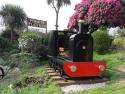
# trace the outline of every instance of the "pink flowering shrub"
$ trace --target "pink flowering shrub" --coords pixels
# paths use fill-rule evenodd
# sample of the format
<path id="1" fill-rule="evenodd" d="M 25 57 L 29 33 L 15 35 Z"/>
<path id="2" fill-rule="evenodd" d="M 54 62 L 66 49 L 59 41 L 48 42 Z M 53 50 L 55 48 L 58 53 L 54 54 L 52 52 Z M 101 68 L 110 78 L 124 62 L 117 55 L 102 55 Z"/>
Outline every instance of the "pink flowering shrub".
<path id="1" fill-rule="evenodd" d="M 120 0 L 83 0 L 83 1 L 75 6 L 75 13 L 71 16 L 68 24 L 68 28 L 70 29 L 75 28 L 73 29 L 78 29 L 78 21 L 80 20 L 84 20 L 86 25 L 87 23 L 90 26 L 95 26 L 99 27 L 103 25 L 112 26 L 125 26 L 125 15 L 123 15 L 123 7 L 120 2 Z"/>
<path id="2" fill-rule="evenodd" d="M 85 1 L 80 2 L 82 3 L 76 4 L 74 11 L 75 9 L 75 13 L 71 16 L 69 21 L 68 26 L 69 29 L 73 28 L 77 29 L 78 27 L 78 20 L 83 19 L 85 18 L 83 17 L 87 14 L 90 4 L 91 4 L 91 0 L 83 0 Z"/>

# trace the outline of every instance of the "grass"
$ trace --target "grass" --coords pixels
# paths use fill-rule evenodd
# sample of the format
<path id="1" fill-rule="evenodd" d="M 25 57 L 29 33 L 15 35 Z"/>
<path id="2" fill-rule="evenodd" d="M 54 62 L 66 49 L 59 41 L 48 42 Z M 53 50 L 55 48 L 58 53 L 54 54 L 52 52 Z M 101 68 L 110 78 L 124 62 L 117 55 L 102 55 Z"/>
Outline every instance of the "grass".
<path id="1" fill-rule="evenodd" d="M 107 68 L 112 69 L 116 69 L 121 65 L 125 65 L 125 53 L 119 52 L 121 53 L 112 53 L 100 54 L 94 53 L 94 61 L 102 61 L 107 63 Z"/>
<path id="2" fill-rule="evenodd" d="M 19 89 L 20 88 L 16 89 L 12 89 L 11 86 L 9 86 L 4 89 L 0 91 L 0 94 L 63 94 L 60 89 L 58 85 L 57 87 L 57 84 L 53 83 L 52 84 L 45 88 L 43 88 L 38 85 L 30 87 L 23 88 Z"/>
<path id="3" fill-rule="evenodd" d="M 105 74 L 104 73 L 103 77 L 107 77 L 110 76 L 111 78 L 111 83 L 106 85 L 105 87 L 94 89 L 89 90 L 85 91 L 84 91 L 73 93 L 70 94 L 125 94 L 125 85 L 120 83 L 115 83 L 119 81 L 118 80 L 120 76 L 120 74 L 116 72 L 109 70 L 107 70 Z M 112 53 L 102 54 L 94 53 L 94 61 L 103 61 L 107 63 L 107 67 L 110 69 L 116 69 L 116 70 L 118 69 L 120 65 L 125 65 L 125 53 L 121 53 L 122 52 L 118 53 Z M 123 72 L 122 75 L 124 75 Z"/>
<path id="4" fill-rule="evenodd" d="M 7 79 L 8 83 L 1 83 L 0 81 L 0 85 L 4 84 L 4 87 L 0 87 L 0 94 L 63 94 L 63 93 L 58 85 L 50 79 L 48 78 L 47 73 L 45 70 L 45 65 L 46 65 L 48 61 L 40 61 L 38 65 L 40 65 L 32 68 L 32 66 L 26 65 L 28 64 L 32 64 L 29 62 L 32 62 L 32 56 L 28 55 L 19 54 L 15 55 L 10 55 L 13 56 L 12 60 L 14 64 L 22 64 L 19 66 L 21 73 L 17 76 L 19 77 L 15 76 L 14 80 L 13 78 L 14 77 L 10 75 L 5 77 L 5 82 Z M 123 53 L 112 53 L 102 54 L 94 53 L 94 61 L 103 61 L 107 63 L 107 65 L 108 69 L 118 69 L 120 65 L 125 65 L 125 54 Z M 71 94 L 125 94 L 125 90 L 123 89 L 125 86 L 125 85 L 121 84 L 114 83 L 110 84 L 109 84 L 104 87 L 96 89 L 80 92 L 74 93 Z M 43 77 L 44 79 L 44 83 L 42 84 L 35 84 L 29 87 L 30 86 L 23 88 L 13 88 L 13 87 L 15 84 L 20 82 L 23 83 L 27 77 Z M 112 81 L 116 80 L 114 81 L 118 80 L 119 76 L 120 75 L 115 72 L 108 70 L 107 71 L 103 76 L 103 77 L 107 77 L 110 76 Z M 6 65 L 11 61 L 6 61 L 1 58 L 0 60 L 0 64 Z M 27 62 L 29 63 L 25 64 L 23 63 Z M 26 58 L 21 58 L 24 57 Z"/>
<path id="5" fill-rule="evenodd" d="M 45 68 L 44 66 L 42 67 L 35 67 L 37 68 L 27 70 L 22 72 L 22 74 L 17 77 L 13 83 L 13 79 L 8 83 L 10 84 L 6 84 L 6 86 L 0 88 L 0 94 L 63 94 L 59 86 L 55 82 L 48 78 L 47 71 L 46 73 Z M 33 79 L 33 77 L 37 78 L 39 77 L 44 78 L 43 81 L 45 81 L 41 84 L 37 83 L 38 84 L 34 84 L 30 86 L 19 88 L 14 87 L 15 84 L 18 83 L 23 83 L 27 77 L 32 77 Z M 3 84 L 1 83 L 0 83 L 1 85 Z M 6 80 L 8 79 L 3 79 Z"/>
<path id="6" fill-rule="evenodd" d="M 104 73 L 103 77 L 110 78 L 112 80 L 116 80 L 120 79 L 120 76 L 124 74 L 116 71 L 114 70 L 118 70 L 121 65 L 125 65 L 125 53 L 122 52 L 116 53 L 111 52 L 113 53 L 99 54 L 95 52 L 94 53 L 94 61 L 102 61 L 107 63 L 107 70 L 105 74 Z"/>

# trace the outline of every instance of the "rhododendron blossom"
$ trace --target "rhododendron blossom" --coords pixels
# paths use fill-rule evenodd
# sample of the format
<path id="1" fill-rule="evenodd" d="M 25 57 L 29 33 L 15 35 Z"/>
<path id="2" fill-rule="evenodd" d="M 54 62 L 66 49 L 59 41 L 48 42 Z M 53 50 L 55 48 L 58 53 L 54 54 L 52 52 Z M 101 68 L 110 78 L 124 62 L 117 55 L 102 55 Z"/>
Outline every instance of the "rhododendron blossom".
<path id="1" fill-rule="evenodd" d="M 122 13 L 124 12 L 122 4 L 121 5 L 120 0 L 83 0 L 83 1 L 75 6 L 75 13 L 71 16 L 68 24 L 68 28 L 70 29 L 75 28 L 73 29 L 78 29 L 78 21 L 80 20 L 84 20 L 85 24 L 88 24 L 90 26 L 96 26 L 98 27 L 103 25 L 112 26 L 125 26 L 125 15 Z"/>

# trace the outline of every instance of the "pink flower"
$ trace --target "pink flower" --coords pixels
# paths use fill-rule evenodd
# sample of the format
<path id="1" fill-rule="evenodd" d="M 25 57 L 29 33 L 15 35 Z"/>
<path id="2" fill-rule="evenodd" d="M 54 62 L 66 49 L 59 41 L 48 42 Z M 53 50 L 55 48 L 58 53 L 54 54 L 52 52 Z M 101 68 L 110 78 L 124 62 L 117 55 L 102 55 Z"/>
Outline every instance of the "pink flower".
<path id="1" fill-rule="evenodd" d="M 74 28 L 78 29 L 78 22 L 79 20 L 83 20 L 89 25 L 95 25 L 99 26 L 104 25 L 125 26 L 125 15 L 123 15 L 124 9 L 123 11 L 123 6 L 121 4 L 119 0 L 95 0 L 93 3 L 92 0 L 82 0 L 82 2 L 81 2 L 75 6 L 75 12 L 71 18 L 70 18 L 68 26 L 69 29 Z"/>

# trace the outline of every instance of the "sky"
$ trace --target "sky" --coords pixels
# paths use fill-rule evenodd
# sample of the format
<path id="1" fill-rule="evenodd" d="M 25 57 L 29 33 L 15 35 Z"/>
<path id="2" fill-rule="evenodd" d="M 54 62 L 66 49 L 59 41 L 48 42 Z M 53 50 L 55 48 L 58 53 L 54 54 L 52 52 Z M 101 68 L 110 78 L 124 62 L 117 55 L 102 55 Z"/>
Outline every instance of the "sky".
<path id="1" fill-rule="evenodd" d="M 54 30 L 55 28 L 55 21 L 56 17 L 55 16 L 55 12 L 53 8 L 51 7 L 53 6 L 48 6 L 46 2 L 46 0 L 0 0 L 0 8 L 1 10 L 1 6 L 8 3 L 8 4 L 12 4 L 19 5 L 23 8 L 26 13 L 28 17 L 41 20 L 47 21 L 47 26 L 48 30 Z M 59 15 L 59 30 L 62 30 L 67 28 L 68 20 L 69 22 L 69 17 L 74 13 L 74 9 L 75 5 L 76 4 L 82 1 L 83 0 L 71 0 L 71 5 L 69 6 L 65 6 L 61 8 Z"/>

